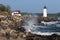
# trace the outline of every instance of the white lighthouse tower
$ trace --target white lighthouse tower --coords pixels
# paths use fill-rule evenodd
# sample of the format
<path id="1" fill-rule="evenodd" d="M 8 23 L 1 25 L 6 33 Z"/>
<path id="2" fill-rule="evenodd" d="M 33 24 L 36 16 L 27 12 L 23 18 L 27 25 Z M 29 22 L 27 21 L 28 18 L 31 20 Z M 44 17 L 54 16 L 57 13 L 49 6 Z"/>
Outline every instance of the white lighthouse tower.
<path id="1" fill-rule="evenodd" d="M 47 10 L 46 6 L 44 6 L 43 13 L 43 17 L 47 17 Z"/>

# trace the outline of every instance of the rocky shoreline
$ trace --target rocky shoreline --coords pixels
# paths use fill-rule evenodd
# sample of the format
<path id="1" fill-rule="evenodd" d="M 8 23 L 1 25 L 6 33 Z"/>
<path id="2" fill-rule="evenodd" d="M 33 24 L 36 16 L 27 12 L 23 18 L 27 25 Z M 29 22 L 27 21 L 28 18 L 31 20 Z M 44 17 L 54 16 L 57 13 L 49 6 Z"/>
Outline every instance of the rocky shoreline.
<path id="1" fill-rule="evenodd" d="M 41 40 L 60 40 L 60 36 L 55 34 L 54 34 L 50 36 L 44 36 L 33 34 L 29 32 L 26 32 L 24 28 L 21 26 L 25 24 L 24 23 L 29 20 L 30 17 L 28 15 L 24 15 L 22 16 L 11 16 L 1 17 L 0 20 L 0 39 L 2 40 L 6 40 L 4 39 L 8 40 L 6 39 L 13 40 L 38 40 L 36 39 Z M 25 20 L 26 20 L 27 21 L 25 21 Z"/>

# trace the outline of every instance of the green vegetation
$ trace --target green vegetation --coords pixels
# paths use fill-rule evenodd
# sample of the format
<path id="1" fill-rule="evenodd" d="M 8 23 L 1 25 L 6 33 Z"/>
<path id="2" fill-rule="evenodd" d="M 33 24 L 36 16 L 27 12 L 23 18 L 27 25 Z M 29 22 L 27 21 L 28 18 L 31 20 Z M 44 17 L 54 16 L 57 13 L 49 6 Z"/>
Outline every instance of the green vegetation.
<path id="1" fill-rule="evenodd" d="M 0 4 L 0 11 L 5 11 L 9 13 L 11 12 L 10 6 L 6 5 Z"/>
<path id="2" fill-rule="evenodd" d="M 60 17 L 60 12 L 59 13 L 58 11 L 57 16 Z"/>

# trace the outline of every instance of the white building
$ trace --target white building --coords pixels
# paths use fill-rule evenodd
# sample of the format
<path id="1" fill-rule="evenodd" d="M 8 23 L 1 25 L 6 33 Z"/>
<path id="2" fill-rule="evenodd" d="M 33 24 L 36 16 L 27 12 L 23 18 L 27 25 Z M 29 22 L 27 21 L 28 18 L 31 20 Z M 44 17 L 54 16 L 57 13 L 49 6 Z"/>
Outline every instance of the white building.
<path id="1" fill-rule="evenodd" d="M 43 13 L 43 17 L 47 17 L 47 10 L 46 6 L 44 6 Z"/>
<path id="2" fill-rule="evenodd" d="M 16 10 L 17 11 L 12 12 L 12 16 L 21 16 L 20 11 Z"/>

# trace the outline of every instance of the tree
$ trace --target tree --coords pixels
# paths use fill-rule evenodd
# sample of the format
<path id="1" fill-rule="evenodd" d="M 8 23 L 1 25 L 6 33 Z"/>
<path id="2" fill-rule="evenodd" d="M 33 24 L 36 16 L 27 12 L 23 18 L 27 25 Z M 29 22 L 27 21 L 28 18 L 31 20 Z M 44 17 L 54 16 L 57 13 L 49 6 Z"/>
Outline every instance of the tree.
<path id="1" fill-rule="evenodd" d="M 5 6 L 7 5 L 0 4 L 0 11 L 7 11 L 5 12 L 11 13 L 11 9 L 9 5 Z"/>
<path id="2" fill-rule="evenodd" d="M 60 12 L 59 13 L 58 11 L 57 16 L 60 17 Z"/>
<path id="3" fill-rule="evenodd" d="M 5 12 L 6 11 L 9 13 L 11 13 L 11 9 L 9 5 L 8 4 L 5 8 Z"/>
<path id="4" fill-rule="evenodd" d="M 5 6 L 2 4 L 0 4 L 0 11 L 5 11 Z"/>

